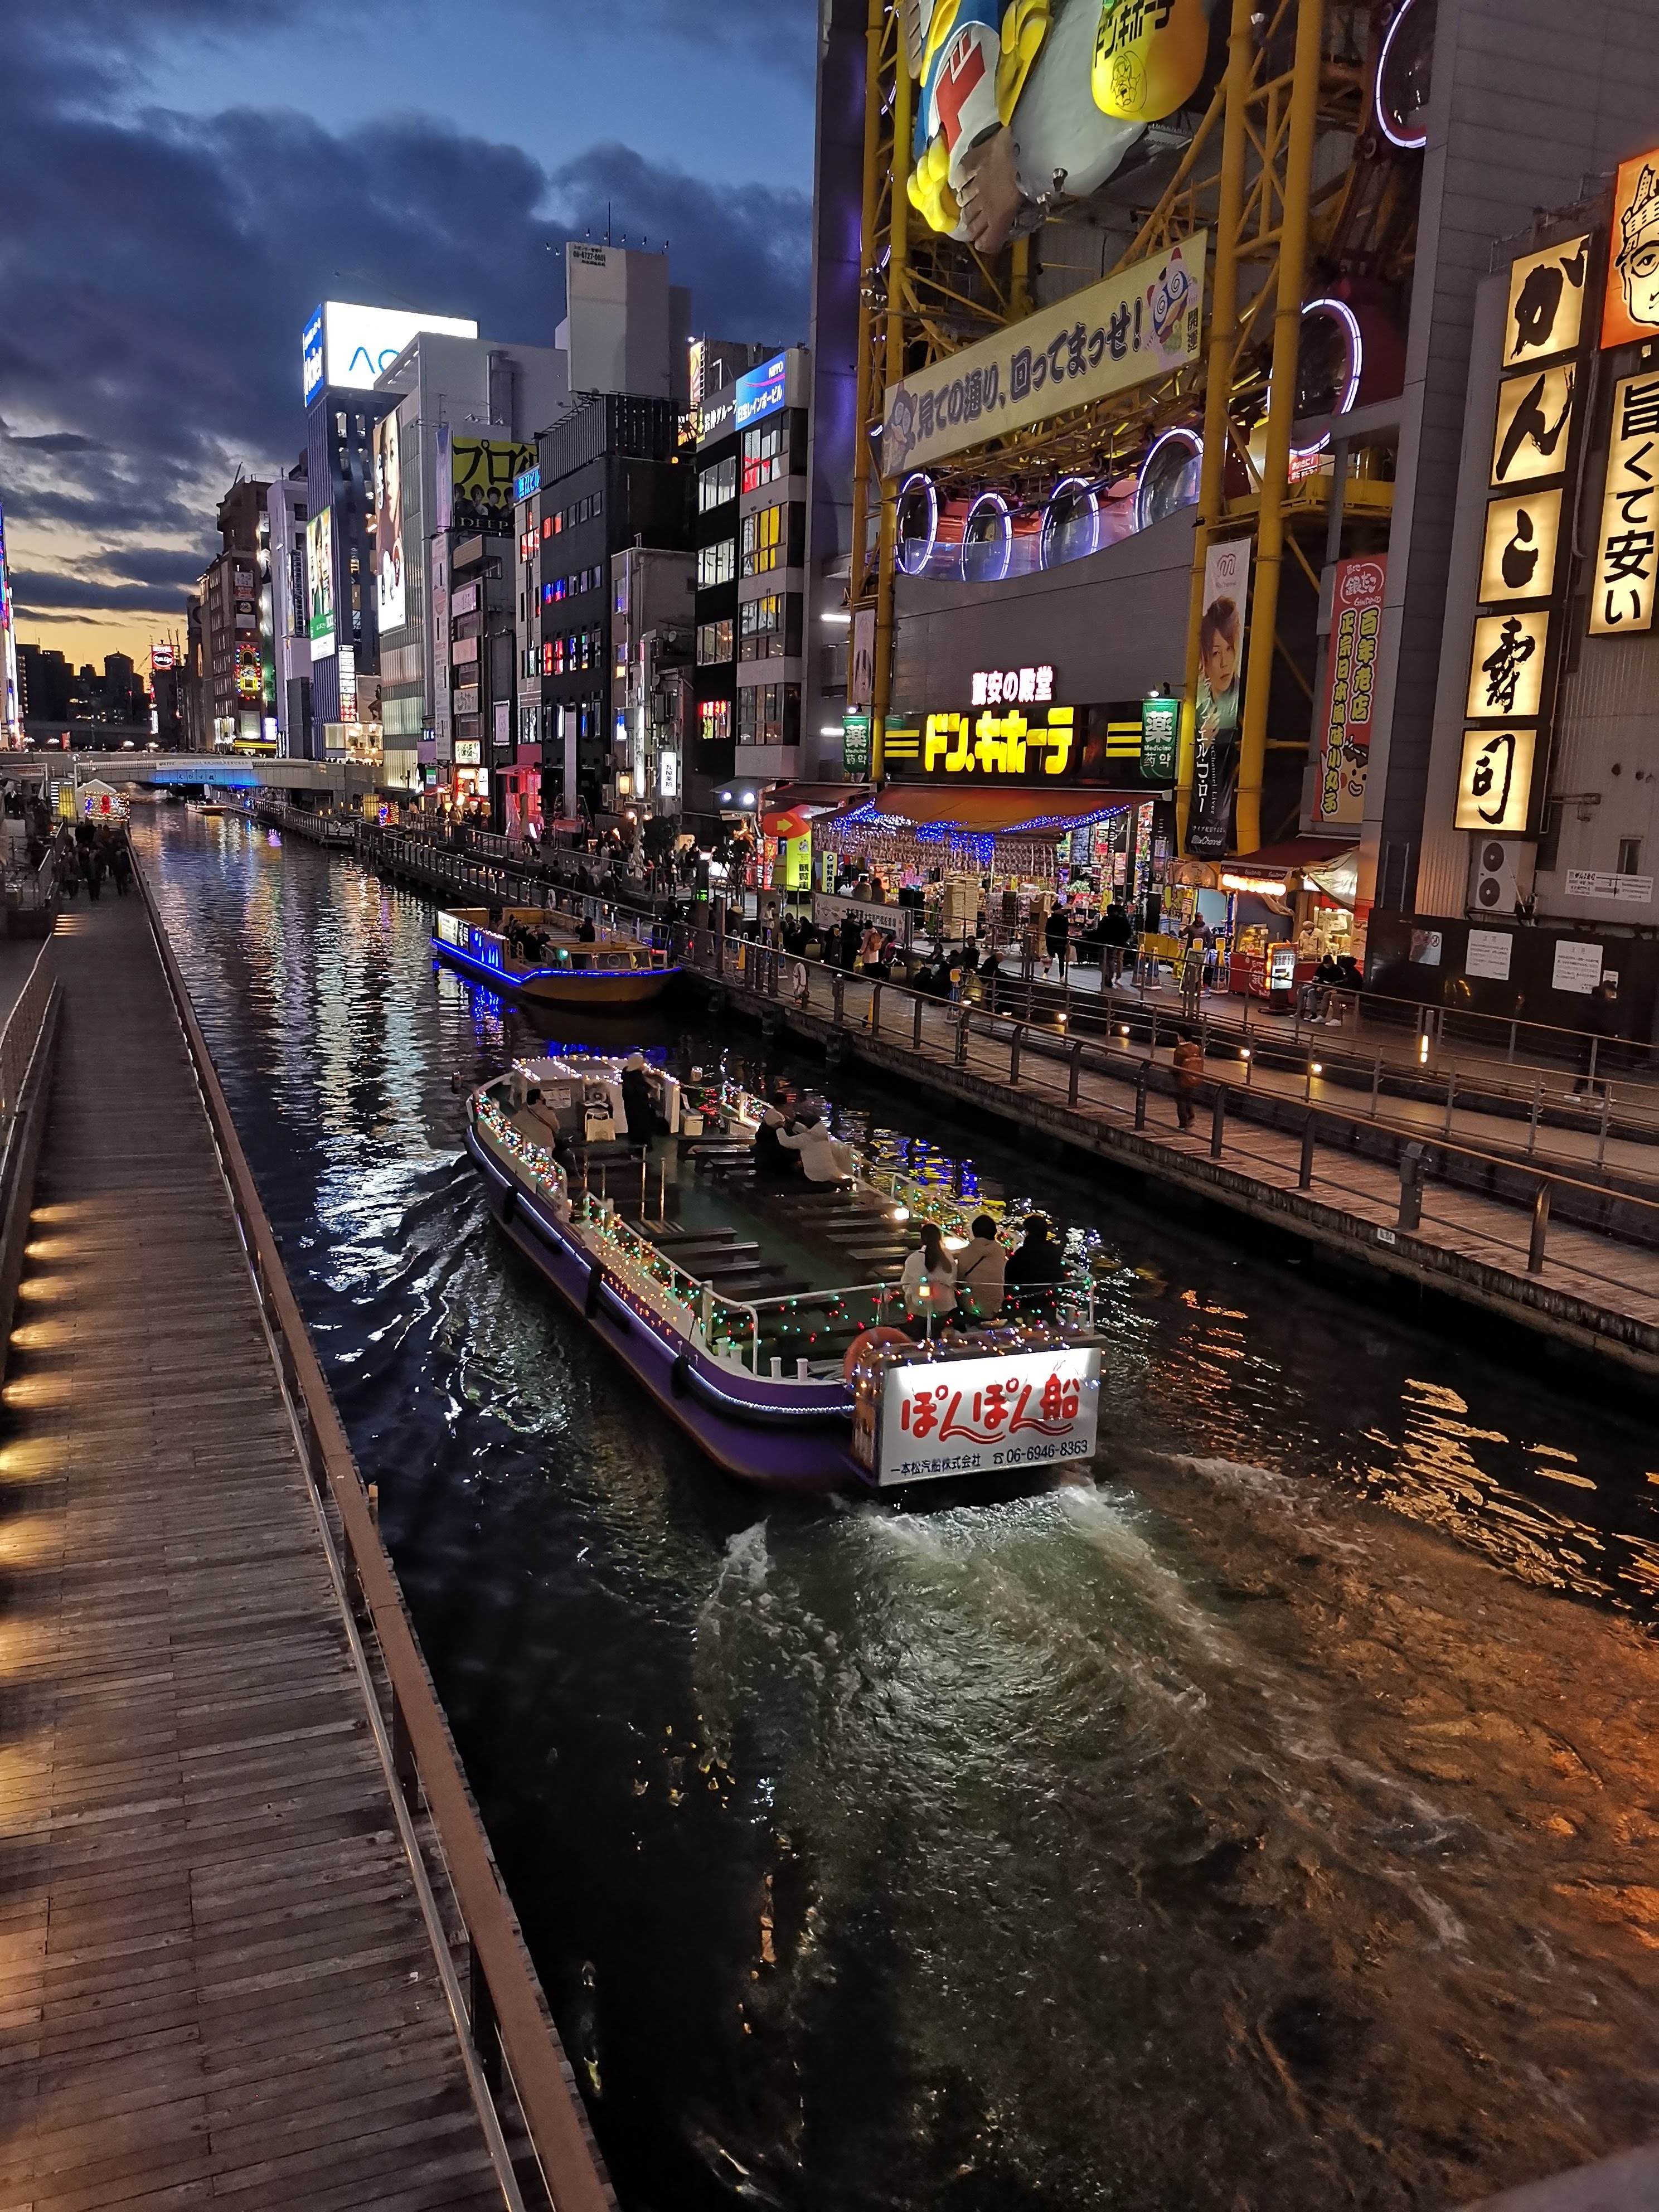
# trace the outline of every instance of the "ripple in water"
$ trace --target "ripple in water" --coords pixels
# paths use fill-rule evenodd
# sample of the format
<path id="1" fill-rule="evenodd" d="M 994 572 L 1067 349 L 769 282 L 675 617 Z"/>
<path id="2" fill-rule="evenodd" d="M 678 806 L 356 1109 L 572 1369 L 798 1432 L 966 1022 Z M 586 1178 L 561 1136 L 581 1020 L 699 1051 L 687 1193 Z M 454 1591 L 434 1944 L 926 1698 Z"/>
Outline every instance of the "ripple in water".
<path id="1" fill-rule="evenodd" d="M 1654 2135 L 1658 1811 L 1644 1723 L 1659 1679 L 1648 1629 L 1659 1571 L 1644 1431 L 1328 1288 L 1314 1266 L 1257 1265 L 1115 1194 L 1049 1174 L 837 1077 L 837 1116 L 890 1148 L 969 1149 L 983 1182 L 1038 1198 L 1093 1253 L 1112 1340 L 1097 1479 L 1011 1498 L 796 1502 L 735 1489 L 700 1462 L 493 1237 L 459 1141 L 462 1088 L 533 1040 L 518 1017 L 429 964 L 427 910 L 344 860 L 161 809 L 139 838 L 256 1173 L 387 1534 L 469 1771 L 626 2204 L 954 2212 L 1454 2203 Z M 744 1060 L 743 1040 L 692 1031 L 698 1059 Z"/>

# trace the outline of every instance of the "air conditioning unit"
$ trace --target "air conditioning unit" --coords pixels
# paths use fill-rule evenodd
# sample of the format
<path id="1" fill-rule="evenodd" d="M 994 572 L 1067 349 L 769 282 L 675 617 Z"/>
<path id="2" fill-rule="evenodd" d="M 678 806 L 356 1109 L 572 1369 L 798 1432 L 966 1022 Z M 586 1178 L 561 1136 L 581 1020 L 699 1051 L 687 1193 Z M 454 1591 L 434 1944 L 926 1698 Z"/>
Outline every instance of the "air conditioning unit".
<path id="1" fill-rule="evenodd" d="M 1517 906 L 1532 896 L 1535 870 L 1536 848 L 1534 841 L 1476 836 L 1472 841 L 1468 904 L 1471 914 L 1512 920 Z"/>

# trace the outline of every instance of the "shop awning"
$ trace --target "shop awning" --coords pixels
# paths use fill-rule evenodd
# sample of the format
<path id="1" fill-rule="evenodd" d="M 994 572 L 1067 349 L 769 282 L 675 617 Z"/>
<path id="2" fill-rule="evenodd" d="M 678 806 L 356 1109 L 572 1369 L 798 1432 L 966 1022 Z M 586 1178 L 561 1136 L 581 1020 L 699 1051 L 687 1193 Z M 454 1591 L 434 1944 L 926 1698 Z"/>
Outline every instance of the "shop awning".
<path id="1" fill-rule="evenodd" d="M 1225 859 L 1217 864 L 1222 889 L 1250 890 L 1282 896 L 1292 876 L 1302 875 L 1339 903 L 1352 907 L 1357 889 L 1358 848 L 1350 841 L 1306 836 Z"/>
<path id="2" fill-rule="evenodd" d="M 1357 850 L 1352 840 L 1304 836 L 1229 858 L 1218 865 L 1248 872 L 1261 874 L 1308 870 L 1325 866 L 1340 856 Z"/>
<path id="3" fill-rule="evenodd" d="M 763 834 L 773 837 L 791 837 L 801 836 L 813 819 L 858 803 L 871 797 L 871 787 L 856 783 L 794 781 L 779 784 L 766 792 L 761 824 Z"/>
<path id="4" fill-rule="evenodd" d="M 915 787 L 889 782 L 876 797 L 838 811 L 831 821 L 814 825 L 831 830 L 839 825 L 960 830 L 963 834 L 1059 838 L 1076 828 L 1164 794 L 1141 785 L 1131 790 L 1072 787 L 1050 791 L 1028 786 L 1008 788 Z"/>

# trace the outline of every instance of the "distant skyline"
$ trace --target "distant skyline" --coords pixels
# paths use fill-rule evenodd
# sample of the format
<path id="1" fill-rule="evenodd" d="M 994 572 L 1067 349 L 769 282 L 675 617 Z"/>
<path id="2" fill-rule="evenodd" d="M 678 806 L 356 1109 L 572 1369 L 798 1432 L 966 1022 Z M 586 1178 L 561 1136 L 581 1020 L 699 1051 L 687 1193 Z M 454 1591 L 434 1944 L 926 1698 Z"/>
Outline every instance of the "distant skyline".
<path id="1" fill-rule="evenodd" d="M 21 639 L 63 652 L 75 666 L 119 650 L 145 666 L 151 637 L 183 633 L 185 597 L 217 544 L 213 510 L 237 469 L 266 477 L 292 466 L 304 441 L 299 335 L 319 299 L 345 296 L 476 317 L 486 337 L 550 345 L 562 308 L 562 238 L 604 234 L 608 202 L 617 241 L 669 243 L 674 280 L 692 288 L 695 327 L 732 337 L 803 341 L 806 332 L 816 12 L 811 0 L 726 0 L 694 25 L 665 0 L 617 0 L 596 13 L 550 0 L 477 0 L 463 13 L 428 0 L 278 0 L 228 25 L 215 0 L 147 0 L 139 21 L 122 0 L 60 0 L 9 25 L 0 106 L 0 479 Z"/>

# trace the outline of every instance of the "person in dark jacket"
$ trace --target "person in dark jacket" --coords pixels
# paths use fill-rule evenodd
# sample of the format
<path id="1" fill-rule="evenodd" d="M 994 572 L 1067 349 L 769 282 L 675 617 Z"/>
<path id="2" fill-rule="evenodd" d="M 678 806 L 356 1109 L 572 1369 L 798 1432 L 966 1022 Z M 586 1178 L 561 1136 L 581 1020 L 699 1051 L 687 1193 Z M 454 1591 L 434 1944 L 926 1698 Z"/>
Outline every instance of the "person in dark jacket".
<path id="1" fill-rule="evenodd" d="M 786 1115 L 776 1105 L 769 1105 L 757 1130 L 752 1150 L 752 1163 L 757 1180 L 770 1183 L 788 1181 L 798 1173 L 798 1164 L 793 1155 L 784 1148 L 780 1140 L 788 1126 Z"/>
<path id="2" fill-rule="evenodd" d="M 1604 1079 L 1609 1059 L 1607 1042 L 1618 1035 L 1619 1019 L 1616 981 L 1604 975 L 1591 994 L 1583 1020 L 1582 1069 L 1573 1086 L 1574 1094 L 1594 1093 L 1598 1081 Z"/>
<path id="3" fill-rule="evenodd" d="M 1054 1313 L 1064 1271 L 1064 1255 L 1051 1234 L 1051 1225 L 1046 1217 L 1035 1212 L 1026 1218 L 1021 1245 L 1007 1261 L 1005 1274 L 1007 1307 L 1020 1317 L 1045 1317 Z"/>
<path id="4" fill-rule="evenodd" d="M 592 944 L 597 941 L 598 933 L 591 916 L 585 915 L 578 932 L 578 940 L 584 944 Z"/>
<path id="5" fill-rule="evenodd" d="M 643 1057 L 636 1052 L 626 1061 L 620 1083 L 629 1145 L 637 1150 L 647 1150 L 655 1129 L 656 1110 Z"/>
<path id="6" fill-rule="evenodd" d="M 1058 963 L 1059 976 L 1063 980 L 1066 972 L 1070 951 L 1068 912 L 1063 902 L 1057 902 L 1048 912 L 1044 923 L 1044 947 L 1048 960 Z"/>

